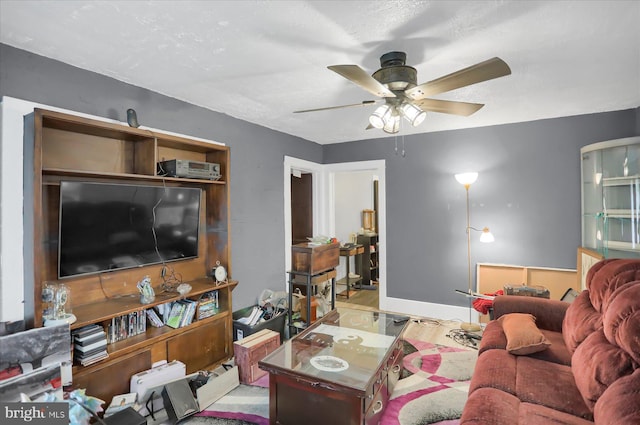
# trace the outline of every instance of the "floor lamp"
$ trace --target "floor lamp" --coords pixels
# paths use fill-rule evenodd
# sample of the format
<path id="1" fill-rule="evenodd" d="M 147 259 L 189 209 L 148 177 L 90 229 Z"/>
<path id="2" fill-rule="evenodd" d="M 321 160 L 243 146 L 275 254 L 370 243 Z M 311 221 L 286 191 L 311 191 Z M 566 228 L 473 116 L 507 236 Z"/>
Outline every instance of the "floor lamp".
<path id="1" fill-rule="evenodd" d="M 461 328 L 464 330 L 473 332 L 478 331 L 482 328 L 479 324 L 472 321 L 472 314 L 471 299 L 473 296 L 472 280 L 471 257 L 471 230 L 482 232 L 481 234 L 480 241 L 486 243 L 495 241 L 493 235 L 490 233 L 489 228 L 485 227 L 481 230 L 470 226 L 470 214 L 469 191 L 470 186 L 477 180 L 478 174 L 477 172 L 467 172 L 454 175 L 456 180 L 465 187 L 466 193 L 466 223 L 467 245 L 468 279 L 468 292 L 467 296 L 470 298 L 469 313 L 469 322 L 465 323 L 462 323 Z"/>

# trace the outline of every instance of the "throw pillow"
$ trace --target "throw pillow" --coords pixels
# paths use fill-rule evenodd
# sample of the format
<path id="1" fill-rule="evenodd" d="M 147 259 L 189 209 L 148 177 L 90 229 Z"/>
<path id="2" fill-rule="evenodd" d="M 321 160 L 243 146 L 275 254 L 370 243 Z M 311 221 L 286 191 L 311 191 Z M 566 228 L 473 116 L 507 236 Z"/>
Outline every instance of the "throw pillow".
<path id="1" fill-rule="evenodd" d="M 551 345 L 537 327 L 535 323 L 535 318 L 532 314 L 518 313 L 511 313 L 501 316 L 498 320 L 501 324 L 507 340 L 507 350 L 510 354 L 517 355 L 526 355 L 542 351 Z"/>

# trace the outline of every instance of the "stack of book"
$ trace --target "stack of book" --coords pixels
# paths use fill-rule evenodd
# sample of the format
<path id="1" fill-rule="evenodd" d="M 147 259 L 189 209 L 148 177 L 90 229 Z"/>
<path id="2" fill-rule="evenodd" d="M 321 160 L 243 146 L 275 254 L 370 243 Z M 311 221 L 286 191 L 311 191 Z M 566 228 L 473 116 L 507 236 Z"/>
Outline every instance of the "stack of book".
<path id="1" fill-rule="evenodd" d="M 184 299 L 173 302 L 169 315 L 166 321 L 166 325 L 176 329 L 191 324 L 193 320 L 198 303 L 199 302 L 187 299 Z"/>
<path id="2" fill-rule="evenodd" d="M 107 335 L 101 325 L 93 324 L 74 330 L 72 334 L 74 345 L 74 356 L 77 361 L 84 366 L 89 365 L 109 357 L 106 349 L 107 343 Z"/>
<path id="3" fill-rule="evenodd" d="M 199 301 L 198 305 L 197 314 L 197 320 L 201 320 L 214 315 L 219 312 L 219 300 L 218 291 L 217 290 L 204 293 Z"/>

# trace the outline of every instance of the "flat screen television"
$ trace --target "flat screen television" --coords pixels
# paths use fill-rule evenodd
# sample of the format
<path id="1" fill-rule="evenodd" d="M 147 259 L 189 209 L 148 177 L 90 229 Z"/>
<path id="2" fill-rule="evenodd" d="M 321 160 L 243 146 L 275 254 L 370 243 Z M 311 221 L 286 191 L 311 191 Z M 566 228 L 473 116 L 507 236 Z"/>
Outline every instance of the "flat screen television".
<path id="1" fill-rule="evenodd" d="M 67 181 L 61 181 L 60 186 L 59 233 L 58 256 L 58 278 L 64 278 L 137 267 L 197 257 L 200 202 L 201 189 L 193 188 Z"/>

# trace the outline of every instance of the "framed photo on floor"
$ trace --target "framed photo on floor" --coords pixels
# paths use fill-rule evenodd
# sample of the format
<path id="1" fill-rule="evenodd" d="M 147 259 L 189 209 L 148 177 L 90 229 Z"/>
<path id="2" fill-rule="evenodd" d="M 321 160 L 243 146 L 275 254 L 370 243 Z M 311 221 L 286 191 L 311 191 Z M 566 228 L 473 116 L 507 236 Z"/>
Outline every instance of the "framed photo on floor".
<path id="1" fill-rule="evenodd" d="M 577 251 L 577 274 L 579 281 L 580 286 L 580 290 L 586 289 L 586 279 L 589 269 L 595 264 L 604 258 L 604 256 L 598 252 L 583 247 L 579 247 Z"/>

